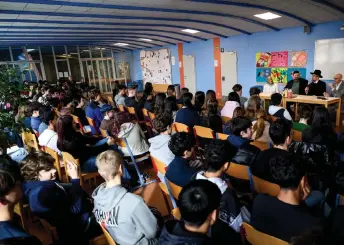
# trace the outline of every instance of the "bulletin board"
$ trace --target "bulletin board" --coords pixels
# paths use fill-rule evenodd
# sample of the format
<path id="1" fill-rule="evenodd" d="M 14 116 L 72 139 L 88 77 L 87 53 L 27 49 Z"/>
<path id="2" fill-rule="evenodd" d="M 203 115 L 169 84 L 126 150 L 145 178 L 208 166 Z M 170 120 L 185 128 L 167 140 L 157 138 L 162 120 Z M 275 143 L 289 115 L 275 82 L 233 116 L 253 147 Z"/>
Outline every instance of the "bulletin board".
<path id="1" fill-rule="evenodd" d="M 154 50 L 142 50 L 140 53 L 140 57 L 143 79 L 144 83 L 149 82 L 153 84 L 172 84 L 171 69 L 170 49 L 166 49 Z"/>
<path id="2" fill-rule="evenodd" d="M 302 78 L 306 78 L 306 69 L 305 67 L 307 63 L 307 51 L 301 50 L 303 51 L 288 51 L 266 52 L 260 52 L 256 53 L 256 82 L 260 83 L 264 83 L 267 81 L 267 77 L 271 76 L 274 83 L 286 83 L 292 79 L 292 75 L 293 71 L 298 70 Z"/>

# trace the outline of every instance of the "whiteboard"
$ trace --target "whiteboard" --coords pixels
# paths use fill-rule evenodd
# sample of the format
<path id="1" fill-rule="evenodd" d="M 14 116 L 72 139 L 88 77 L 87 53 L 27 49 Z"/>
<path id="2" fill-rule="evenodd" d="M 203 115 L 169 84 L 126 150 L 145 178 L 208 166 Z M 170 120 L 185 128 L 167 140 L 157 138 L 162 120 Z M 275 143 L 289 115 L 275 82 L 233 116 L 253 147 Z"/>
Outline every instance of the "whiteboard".
<path id="1" fill-rule="evenodd" d="M 153 84 L 172 84 L 171 73 L 170 50 L 165 48 L 166 49 L 154 50 L 147 50 L 149 51 L 142 50 L 140 53 L 140 57 L 143 79 L 143 83 L 150 82 Z"/>
<path id="2" fill-rule="evenodd" d="M 339 39 L 329 39 L 319 40 L 315 41 L 315 50 L 314 65 L 314 69 L 321 70 L 324 80 L 332 80 L 334 75 L 338 73 L 344 74 L 344 57 L 343 53 L 344 49 L 344 37 Z"/>

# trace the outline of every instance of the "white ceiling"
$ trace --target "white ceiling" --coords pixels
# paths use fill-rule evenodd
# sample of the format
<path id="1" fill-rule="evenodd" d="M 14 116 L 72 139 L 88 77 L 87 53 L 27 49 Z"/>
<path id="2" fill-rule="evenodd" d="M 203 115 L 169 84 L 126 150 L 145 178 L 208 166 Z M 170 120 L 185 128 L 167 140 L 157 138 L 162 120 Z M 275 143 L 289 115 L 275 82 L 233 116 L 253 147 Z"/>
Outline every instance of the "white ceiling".
<path id="1" fill-rule="evenodd" d="M 328 4 L 323 4 L 315 0 L 236 0 L 236 2 L 225 0 L 216 1 L 196 0 L 54 0 L 6 0 L 0 2 L 0 45 L 16 45 L 28 43 L 33 44 L 58 44 L 79 43 L 83 45 L 100 43 L 111 46 L 115 42 L 130 42 L 130 48 L 148 47 L 167 44 L 213 38 L 218 36 L 227 37 L 240 34 L 245 35 L 258 32 L 271 31 L 289 27 L 312 25 L 325 22 L 344 20 L 344 0 L 327 0 Z M 281 18 L 267 21 L 259 19 L 253 15 L 269 11 L 281 15 Z M 180 31 L 186 28 L 201 30 L 196 34 L 187 34 Z M 138 38 L 150 38 L 154 42 L 145 42 Z"/>

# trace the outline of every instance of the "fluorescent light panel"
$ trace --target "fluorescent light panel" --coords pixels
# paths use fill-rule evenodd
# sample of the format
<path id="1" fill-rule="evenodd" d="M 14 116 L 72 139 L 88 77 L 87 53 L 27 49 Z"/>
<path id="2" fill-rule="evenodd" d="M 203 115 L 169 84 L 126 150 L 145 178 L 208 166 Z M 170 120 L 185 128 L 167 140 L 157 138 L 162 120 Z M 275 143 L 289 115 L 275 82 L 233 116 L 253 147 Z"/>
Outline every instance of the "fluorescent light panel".
<path id="1" fill-rule="evenodd" d="M 151 42 L 152 40 L 151 39 L 143 38 L 139 38 L 140 40 L 145 41 Z"/>
<path id="2" fill-rule="evenodd" d="M 130 44 L 124 43 L 116 43 L 113 45 L 118 46 L 128 46 Z"/>
<path id="3" fill-rule="evenodd" d="M 274 19 L 282 17 L 278 15 L 270 12 L 265 12 L 267 13 L 253 15 L 256 17 L 259 18 L 266 20 L 269 20 Z"/>
<path id="4" fill-rule="evenodd" d="M 192 34 L 195 34 L 201 31 L 190 29 L 185 29 L 181 31 L 185 32 L 190 33 Z"/>

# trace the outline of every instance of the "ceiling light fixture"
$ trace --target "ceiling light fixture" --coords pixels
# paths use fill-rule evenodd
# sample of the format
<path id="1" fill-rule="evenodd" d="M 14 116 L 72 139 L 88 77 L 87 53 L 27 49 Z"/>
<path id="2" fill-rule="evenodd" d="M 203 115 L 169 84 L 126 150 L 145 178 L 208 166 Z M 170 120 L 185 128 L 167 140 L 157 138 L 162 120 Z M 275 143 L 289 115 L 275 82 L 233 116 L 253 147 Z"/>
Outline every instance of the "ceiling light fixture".
<path id="1" fill-rule="evenodd" d="M 140 40 L 145 41 L 151 42 L 152 40 L 151 39 L 143 38 L 139 38 Z"/>
<path id="2" fill-rule="evenodd" d="M 116 43 L 113 45 L 118 46 L 128 46 L 130 44 L 124 43 Z"/>
<path id="3" fill-rule="evenodd" d="M 189 33 L 194 34 L 198 33 L 201 31 L 190 29 L 185 29 L 181 31 Z"/>
<path id="4" fill-rule="evenodd" d="M 279 18 L 282 16 L 269 12 L 267 12 L 265 13 L 253 15 L 256 17 L 261 19 L 268 20 Z"/>

